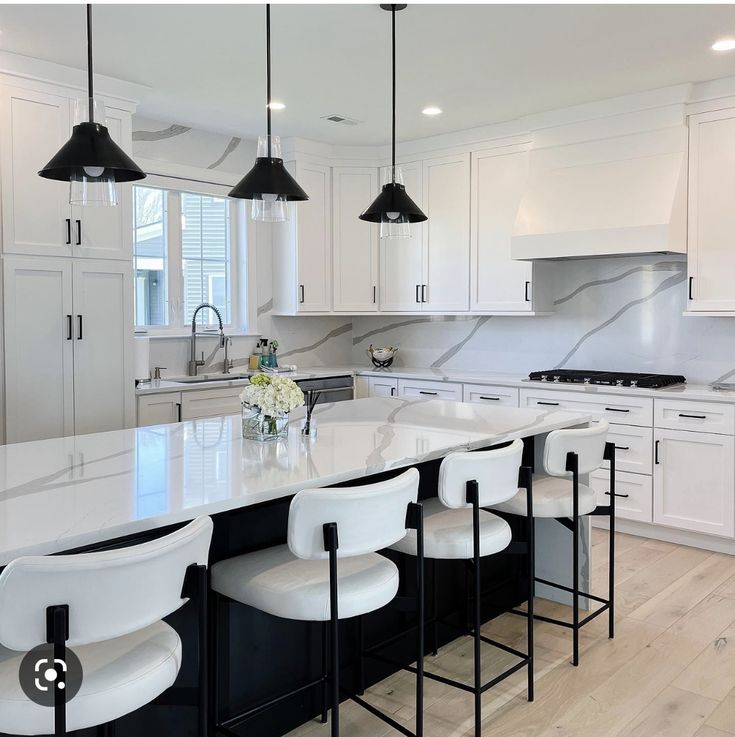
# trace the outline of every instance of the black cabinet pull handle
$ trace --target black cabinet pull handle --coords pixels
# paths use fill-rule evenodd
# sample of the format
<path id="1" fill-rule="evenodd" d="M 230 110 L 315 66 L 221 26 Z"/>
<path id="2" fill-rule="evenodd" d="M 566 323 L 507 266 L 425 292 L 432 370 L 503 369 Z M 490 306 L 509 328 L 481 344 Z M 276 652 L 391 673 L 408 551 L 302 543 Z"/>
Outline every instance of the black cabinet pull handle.
<path id="1" fill-rule="evenodd" d="M 624 413 L 629 413 L 631 409 L 625 409 L 609 407 L 604 407 L 605 411 L 610 411 Z"/>
<path id="2" fill-rule="evenodd" d="M 70 217 L 65 219 L 67 230 L 67 236 L 66 243 L 67 245 L 71 245 L 72 240 L 71 229 L 71 221 Z"/>
<path id="3" fill-rule="evenodd" d="M 537 404 L 539 405 L 552 406 L 559 406 L 559 402 L 549 402 L 538 400 L 537 399 Z"/>
<path id="4" fill-rule="evenodd" d="M 654 463 L 656 464 L 660 464 L 659 457 L 659 447 L 660 441 L 656 439 L 654 446 Z"/>
<path id="5" fill-rule="evenodd" d="M 525 300 L 526 302 L 530 302 L 529 293 L 530 281 L 526 281 L 525 284 Z"/>
<path id="6" fill-rule="evenodd" d="M 81 220 L 77 218 L 76 222 L 77 230 L 77 236 L 76 245 L 81 245 L 82 241 L 81 230 Z"/>
<path id="7" fill-rule="evenodd" d="M 182 404 L 180 403 L 176 403 L 177 413 L 177 421 L 180 422 L 182 421 Z"/>
<path id="8" fill-rule="evenodd" d="M 373 304 L 377 303 L 376 302 L 377 287 L 374 284 L 373 289 Z"/>
<path id="9" fill-rule="evenodd" d="M 299 284 L 299 290 L 300 296 L 299 301 L 302 305 L 305 301 L 305 289 L 303 284 Z"/>
<path id="10" fill-rule="evenodd" d="M 421 300 L 422 304 L 427 302 L 426 298 L 426 294 L 427 284 L 426 286 L 425 284 L 421 286 Z"/>
<path id="11" fill-rule="evenodd" d="M 691 300 L 693 299 L 692 292 L 693 285 L 693 281 L 694 277 L 690 276 L 688 282 L 688 299 Z"/>
<path id="12" fill-rule="evenodd" d="M 82 341 L 83 337 L 83 317 L 80 313 L 77 317 L 78 317 L 78 334 L 77 339 Z"/>
<path id="13" fill-rule="evenodd" d="M 630 447 L 628 446 L 620 446 L 616 445 L 614 446 L 616 450 L 621 450 L 625 451 L 630 450 Z"/>
<path id="14" fill-rule="evenodd" d="M 630 495 L 628 494 L 621 494 L 616 492 L 614 495 L 616 497 L 625 498 L 629 498 Z M 609 496 L 611 495 L 609 491 L 608 491 L 604 494 Z"/>
<path id="15" fill-rule="evenodd" d="M 420 394 L 424 395 L 437 396 L 437 392 L 433 392 L 420 390 L 419 393 Z"/>
<path id="16" fill-rule="evenodd" d="M 391 387 L 390 391 L 390 395 L 393 396 L 395 396 L 396 392 L 396 388 L 395 387 Z"/>
<path id="17" fill-rule="evenodd" d="M 420 303 L 420 299 L 419 294 L 420 285 L 418 283 L 416 286 L 415 299 L 416 303 Z"/>
<path id="18" fill-rule="evenodd" d="M 679 417 L 685 418 L 698 419 L 706 419 L 707 415 L 699 415 L 683 413 L 679 413 Z"/>
<path id="19" fill-rule="evenodd" d="M 500 397 L 492 396 L 480 396 L 480 399 L 484 400 L 499 401 L 500 399 Z"/>
<path id="20" fill-rule="evenodd" d="M 71 314 L 67 314 L 67 340 L 73 340 L 73 319 Z"/>

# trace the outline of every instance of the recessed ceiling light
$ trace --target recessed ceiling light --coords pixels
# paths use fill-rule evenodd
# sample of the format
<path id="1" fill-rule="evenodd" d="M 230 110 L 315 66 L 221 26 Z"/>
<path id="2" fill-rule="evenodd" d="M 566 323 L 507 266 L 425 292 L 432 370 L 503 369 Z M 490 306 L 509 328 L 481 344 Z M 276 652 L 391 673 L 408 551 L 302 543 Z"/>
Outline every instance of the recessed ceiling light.
<path id="1" fill-rule="evenodd" d="M 276 101 L 271 101 L 269 105 L 267 106 L 272 110 L 282 110 L 286 108 L 286 106 L 284 103 Z"/>
<path id="2" fill-rule="evenodd" d="M 431 116 L 435 116 L 441 114 L 443 111 L 438 107 L 434 106 L 430 106 L 423 109 L 422 112 L 424 115 Z"/>
<path id="3" fill-rule="evenodd" d="M 728 51 L 735 50 L 735 38 L 724 38 L 718 40 L 712 44 L 711 49 L 715 51 Z"/>

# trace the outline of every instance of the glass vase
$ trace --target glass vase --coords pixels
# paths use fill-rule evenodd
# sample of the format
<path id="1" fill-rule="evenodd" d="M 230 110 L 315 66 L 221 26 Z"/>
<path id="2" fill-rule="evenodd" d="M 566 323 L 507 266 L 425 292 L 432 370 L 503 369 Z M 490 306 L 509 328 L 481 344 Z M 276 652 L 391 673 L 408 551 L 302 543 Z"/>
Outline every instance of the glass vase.
<path id="1" fill-rule="evenodd" d="M 263 442 L 287 437 L 289 418 L 287 414 L 273 416 L 263 414 L 258 407 L 242 404 L 242 432 L 243 438 Z"/>

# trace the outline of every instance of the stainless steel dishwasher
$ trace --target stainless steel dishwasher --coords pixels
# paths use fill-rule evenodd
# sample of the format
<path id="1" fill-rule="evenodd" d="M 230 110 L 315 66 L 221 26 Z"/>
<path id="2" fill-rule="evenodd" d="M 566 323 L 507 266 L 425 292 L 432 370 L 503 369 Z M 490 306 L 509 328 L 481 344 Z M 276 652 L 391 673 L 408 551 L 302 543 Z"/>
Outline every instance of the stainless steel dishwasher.
<path id="1" fill-rule="evenodd" d="M 324 378 L 297 380 L 295 383 L 301 388 L 304 393 L 311 392 L 318 397 L 316 403 L 327 403 L 350 400 L 354 398 L 354 377 L 349 375 Z"/>

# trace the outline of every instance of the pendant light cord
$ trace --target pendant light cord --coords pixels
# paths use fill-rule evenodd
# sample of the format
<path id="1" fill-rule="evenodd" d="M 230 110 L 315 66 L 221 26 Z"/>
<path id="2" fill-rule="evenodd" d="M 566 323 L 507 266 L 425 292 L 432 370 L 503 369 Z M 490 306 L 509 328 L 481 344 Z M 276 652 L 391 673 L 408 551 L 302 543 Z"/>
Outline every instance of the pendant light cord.
<path id="1" fill-rule="evenodd" d="M 270 4 L 266 4 L 266 48 L 267 92 L 267 155 L 270 160 L 272 154 L 271 141 L 271 59 L 270 28 Z"/>
<path id="2" fill-rule="evenodd" d="M 93 102 L 93 59 L 92 36 L 92 6 L 89 2 L 86 6 L 87 28 L 87 38 L 88 92 L 88 119 L 90 123 L 94 123 Z"/>
<path id="3" fill-rule="evenodd" d="M 395 27 L 396 15 L 396 6 L 394 3 L 391 8 L 392 26 L 392 162 L 391 171 L 392 183 L 395 183 L 395 162 L 396 140 L 396 31 Z"/>

